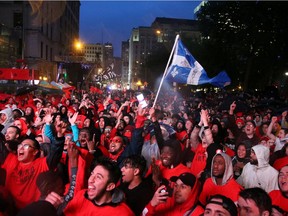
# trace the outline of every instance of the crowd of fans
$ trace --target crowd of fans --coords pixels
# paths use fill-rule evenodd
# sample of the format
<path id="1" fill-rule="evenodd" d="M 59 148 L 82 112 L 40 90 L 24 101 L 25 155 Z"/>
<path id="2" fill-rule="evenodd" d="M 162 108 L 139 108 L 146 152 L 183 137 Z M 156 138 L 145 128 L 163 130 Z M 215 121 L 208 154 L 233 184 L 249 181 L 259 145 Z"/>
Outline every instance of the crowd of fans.
<path id="1" fill-rule="evenodd" d="M 263 100 L 262 96 L 246 95 L 241 92 L 234 94 L 209 92 L 200 96 L 192 93 L 189 97 L 182 97 L 174 92 L 166 92 L 161 94 L 153 108 L 154 93 L 145 93 L 145 99 L 149 106 L 143 107 L 138 101 L 134 92 L 110 91 L 105 90 L 96 93 L 77 91 L 67 95 L 40 95 L 29 93 L 18 96 L 13 96 L 1 101 L 0 124 L 0 215 L 135 215 L 174 215 L 225 215 L 229 216 L 264 215 L 288 215 L 288 106 L 277 110 L 258 104 Z"/>

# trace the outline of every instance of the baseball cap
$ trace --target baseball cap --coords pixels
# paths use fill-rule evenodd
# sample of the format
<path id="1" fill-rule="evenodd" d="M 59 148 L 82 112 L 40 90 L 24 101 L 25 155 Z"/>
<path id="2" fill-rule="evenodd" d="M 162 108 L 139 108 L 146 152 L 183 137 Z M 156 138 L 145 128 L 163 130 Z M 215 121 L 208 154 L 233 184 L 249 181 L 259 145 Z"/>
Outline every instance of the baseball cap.
<path id="1" fill-rule="evenodd" d="M 173 182 L 175 182 L 179 179 L 186 185 L 191 186 L 193 188 L 195 184 L 196 180 L 196 177 L 191 173 L 186 172 L 184 173 L 183 173 L 178 176 L 173 176 L 169 179 Z"/>

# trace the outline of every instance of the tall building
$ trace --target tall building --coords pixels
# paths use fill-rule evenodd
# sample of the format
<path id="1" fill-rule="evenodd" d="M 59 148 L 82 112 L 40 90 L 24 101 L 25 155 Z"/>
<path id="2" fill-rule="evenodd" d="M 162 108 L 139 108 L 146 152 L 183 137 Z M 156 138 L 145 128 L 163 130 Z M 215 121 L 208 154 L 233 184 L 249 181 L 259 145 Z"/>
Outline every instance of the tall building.
<path id="1" fill-rule="evenodd" d="M 162 43 L 173 43 L 177 34 L 181 35 L 183 37 L 189 38 L 192 40 L 198 40 L 199 42 L 201 35 L 199 31 L 198 22 L 197 20 L 181 19 L 157 17 L 154 21 L 151 26 L 151 28 L 153 28 L 156 33 L 157 37 L 157 42 Z"/>
<path id="2" fill-rule="evenodd" d="M 140 27 L 136 28 L 133 28 L 132 33 L 130 37 L 129 44 L 129 56 L 128 77 L 128 81 L 127 86 L 128 86 L 133 89 L 138 88 L 136 84 L 137 83 L 142 80 L 146 80 L 147 79 L 147 75 L 146 71 L 141 70 L 145 67 L 142 67 L 145 63 L 146 58 L 150 55 L 157 42 L 157 37 L 156 39 L 155 34 L 154 29 L 153 29 L 149 27 Z"/>
<path id="3" fill-rule="evenodd" d="M 124 41 L 122 42 L 121 53 L 121 58 L 122 62 L 121 67 L 121 76 L 122 86 L 123 88 L 127 88 L 127 84 L 128 85 L 128 87 L 130 82 L 128 81 L 129 69 L 129 39 L 128 41 Z"/>
<path id="4" fill-rule="evenodd" d="M 104 44 L 103 57 L 103 63 L 105 68 L 109 66 L 110 64 L 114 62 L 113 51 L 113 45 L 110 43 L 106 43 Z"/>
<path id="5" fill-rule="evenodd" d="M 198 29 L 198 24 L 196 20 L 179 19 L 169 18 L 165 18 L 157 17 L 151 25 L 150 27 L 143 27 L 133 28 L 130 36 L 129 43 L 128 72 L 125 63 L 126 58 L 122 59 L 123 60 L 122 69 L 122 77 L 126 79 L 127 76 L 127 86 L 133 89 L 139 88 L 139 85 L 143 85 L 147 80 L 149 73 L 144 65 L 147 58 L 151 54 L 160 47 L 160 44 L 165 44 L 165 47 L 172 47 L 175 40 L 176 35 L 178 34 L 183 37 L 188 38 L 195 41 L 198 41 L 202 38 Z M 127 44 L 122 42 L 122 58 L 126 56 Z M 123 51 L 124 47 L 125 51 Z"/>
<path id="6" fill-rule="evenodd" d="M 104 54 L 104 46 L 102 44 L 98 43 L 94 44 L 85 44 L 84 47 L 84 55 L 87 62 L 88 63 L 96 63 L 102 66 L 103 68 Z"/>
<path id="7" fill-rule="evenodd" d="M 57 66 L 56 60 L 57 62 L 61 56 L 69 55 L 73 50 L 73 43 L 79 36 L 79 23 L 80 1 L 76 0 L 77 1 L 4 1 L 0 2 L 0 21 L 2 25 L 11 30 L 8 40 L 16 38 L 17 44 L 16 50 L 17 55 L 16 58 L 25 60 L 29 68 L 39 70 L 42 75 L 47 77 L 49 81 L 56 80 Z M 15 59 L 14 58 L 9 59 L 11 65 Z"/>

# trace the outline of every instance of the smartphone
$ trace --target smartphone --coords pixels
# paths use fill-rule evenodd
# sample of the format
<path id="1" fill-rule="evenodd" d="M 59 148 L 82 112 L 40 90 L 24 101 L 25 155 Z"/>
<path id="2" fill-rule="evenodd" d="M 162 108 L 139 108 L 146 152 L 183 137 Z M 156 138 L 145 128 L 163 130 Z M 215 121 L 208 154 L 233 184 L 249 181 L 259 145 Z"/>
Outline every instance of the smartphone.
<path id="1" fill-rule="evenodd" d="M 147 103 L 144 98 L 143 94 L 140 94 L 136 96 L 139 103 L 142 107 L 142 108 L 146 108 L 148 104 Z"/>

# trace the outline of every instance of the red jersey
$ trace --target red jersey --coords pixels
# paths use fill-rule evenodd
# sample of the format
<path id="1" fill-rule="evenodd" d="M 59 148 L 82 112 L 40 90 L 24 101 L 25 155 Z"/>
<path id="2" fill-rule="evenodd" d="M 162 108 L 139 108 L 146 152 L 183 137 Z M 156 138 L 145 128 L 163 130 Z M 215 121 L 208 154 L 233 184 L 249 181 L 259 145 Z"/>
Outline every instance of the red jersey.
<path id="1" fill-rule="evenodd" d="M 279 207 L 285 211 L 288 212 L 288 198 L 283 196 L 283 195 L 280 190 L 274 190 L 270 192 L 269 195 L 272 201 L 272 205 L 278 206 Z"/>
<path id="2" fill-rule="evenodd" d="M 201 143 L 199 143 L 195 151 L 195 154 L 193 160 L 191 164 L 191 170 L 190 172 L 196 176 L 205 169 L 207 157 L 206 154 L 206 148 L 203 147 Z"/>
<path id="3" fill-rule="evenodd" d="M 157 163 L 155 164 L 159 165 L 160 170 L 163 178 L 165 178 L 169 181 L 172 176 L 178 176 L 183 173 L 187 172 L 191 173 L 191 170 L 187 167 L 182 164 L 180 164 L 175 167 L 171 169 L 167 168 L 168 167 L 163 166 L 160 160 L 159 160 L 155 162 Z M 152 174 L 152 170 L 151 165 L 148 170 L 146 176 L 146 177 Z"/>
<path id="4" fill-rule="evenodd" d="M 15 202 L 16 207 L 20 209 L 33 202 L 39 200 L 40 196 L 40 192 L 36 185 L 36 180 L 38 175 L 43 172 L 49 170 L 46 160 L 46 158 L 39 158 L 32 162 L 28 164 L 24 164 L 18 161 L 17 155 L 10 153 L 7 157 L 2 167 L 6 170 L 6 178 L 5 187 L 11 194 Z"/>

